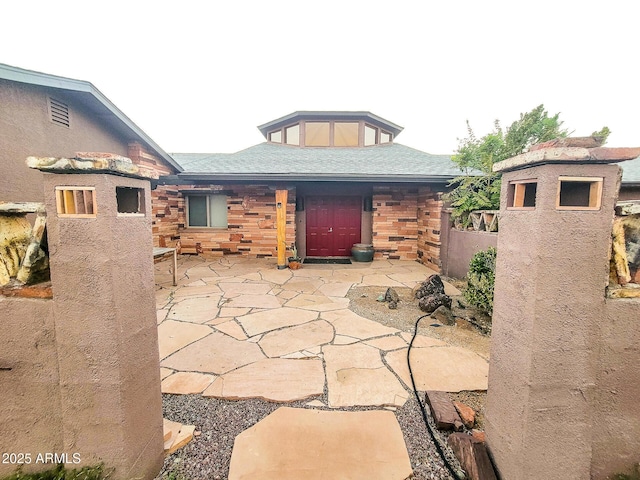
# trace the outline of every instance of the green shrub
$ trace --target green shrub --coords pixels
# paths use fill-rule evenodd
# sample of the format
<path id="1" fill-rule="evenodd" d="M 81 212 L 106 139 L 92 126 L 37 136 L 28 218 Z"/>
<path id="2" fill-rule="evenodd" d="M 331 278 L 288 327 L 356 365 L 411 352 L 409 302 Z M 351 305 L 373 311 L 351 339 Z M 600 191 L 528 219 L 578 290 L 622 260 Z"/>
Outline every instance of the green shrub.
<path id="1" fill-rule="evenodd" d="M 640 480 L 640 464 L 637 464 L 633 466 L 632 471 L 630 474 L 624 474 L 620 473 L 616 474 L 612 477 L 612 480 Z"/>
<path id="2" fill-rule="evenodd" d="M 2 478 L 2 480 L 106 480 L 109 476 L 104 470 L 103 465 L 91 466 L 84 467 L 80 469 L 67 470 L 62 463 L 49 470 L 33 473 L 23 473 L 20 468 L 14 473 L 7 477 Z"/>
<path id="3" fill-rule="evenodd" d="M 475 254 L 470 262 L 467 278 L 467 287 L 464 292 L 465 299 L 472 305 L 486 312 L 491 315 L 493 311 L 493 299 L 495 276 L 496 248 L 490 247 L 485 251 L 480 251 Z"/>

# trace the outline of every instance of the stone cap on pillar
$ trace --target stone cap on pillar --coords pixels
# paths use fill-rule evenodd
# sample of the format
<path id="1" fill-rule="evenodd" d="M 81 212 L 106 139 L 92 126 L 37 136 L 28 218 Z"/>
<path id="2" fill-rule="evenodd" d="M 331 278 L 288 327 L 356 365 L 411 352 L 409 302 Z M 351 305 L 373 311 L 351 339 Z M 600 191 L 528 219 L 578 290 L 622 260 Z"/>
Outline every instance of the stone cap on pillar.
<path id="1" fill-rule="evenodd" d="M 623 161 L 637 159 L 640 155 L 640 147 L 628 148 L 614 148 L 602 147 L 603 138 L 593 137 L 572 137 L 556 139 L 532 146 L 528 152 L 516 156 L 494 164 L 493 172 L 506 172 L 546 164 L 600 164 L 617 163 Z"/>
<path id="2" fill-rule="evenodd" d="M 45 172 L 54 173 L 76 173 L 80 174 L 95 173 L 102 173 L 136 178 L 151 179 L 158 179 L 158 173 L 153 169 L 138 165 L 132 162 L 132 160 L 126 157 L 110 153 L 88 152 L 77 152 L 75 157 L 71 158 L 55 157 L 39 157 L 31 156 L 27 158 L 26 162 L 29 167 Z"/>

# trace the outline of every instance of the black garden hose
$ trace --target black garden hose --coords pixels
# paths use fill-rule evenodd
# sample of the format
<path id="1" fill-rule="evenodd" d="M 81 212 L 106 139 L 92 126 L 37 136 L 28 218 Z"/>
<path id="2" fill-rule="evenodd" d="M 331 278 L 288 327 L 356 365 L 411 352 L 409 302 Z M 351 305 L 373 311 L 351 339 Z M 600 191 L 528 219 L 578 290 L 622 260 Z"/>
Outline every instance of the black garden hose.
<path id="1" fill-rule="evenodd" d="M 426 314 L 419 317 L 416 322 L 413 336 L 409 345 L 407 353 L 407 362 L 413 390 L 416 398 L 421 410 L 423 419 L 429 433 L 443 462 L 453 477 L 459 480 L 465 480 L 466 476 L 463 470 L 456 468 L 449 462 L 431 425 L 428 421 L 426 409 L 420 397 L 416 387 L 411 366 L 410 355 L 413 343 L 417 335 L 419 322 L 430 314 Z"/>

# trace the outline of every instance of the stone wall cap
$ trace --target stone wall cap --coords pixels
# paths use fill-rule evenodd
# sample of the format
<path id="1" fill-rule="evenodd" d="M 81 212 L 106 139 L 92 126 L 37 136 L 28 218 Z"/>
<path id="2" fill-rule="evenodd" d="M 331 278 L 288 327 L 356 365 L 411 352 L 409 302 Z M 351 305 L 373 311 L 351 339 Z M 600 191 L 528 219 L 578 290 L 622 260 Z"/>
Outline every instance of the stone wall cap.
<path id="1" fill-rule="evenodd" d="M 31 156 L 27 158 L 26 162 L 29 167 L 45 172 L 54 173 L 76 173 L 80 174 L 95 173 L 101 173 L 131 177 L 149 179 L 159 179 L 158 173 L 152 169 L 135 164 L 128 158 L 112 154 L 79 152 L 79 155 L 84 155 L 90 158 L 83 158 L 79 157 L 71 158 L 47 157 L 37 157 Z"/>
<path id="2" fill-rule="evenodd" d="M 45 207 L 44 203 L 32 202 L 0 202 L 0 213 L 11 214 L 19 214 L 36 213 L 40 213 L 45 212 Z"/>
<path id="3" fill-rule="evenodd" d="M 601 164 L 616 163 L 628 160 L 637 159 L 640 155 L 640 147 L 628 148 L 617 148 L 597 147 L 591 148 L 579 147 L 564 146 L 560 147 L 546 147 L 538 149 L 533 149 L 526 153 L 504 160 L 493 165 L 493 172 L 499 172 L 510 171 L 545 164 Z"/>

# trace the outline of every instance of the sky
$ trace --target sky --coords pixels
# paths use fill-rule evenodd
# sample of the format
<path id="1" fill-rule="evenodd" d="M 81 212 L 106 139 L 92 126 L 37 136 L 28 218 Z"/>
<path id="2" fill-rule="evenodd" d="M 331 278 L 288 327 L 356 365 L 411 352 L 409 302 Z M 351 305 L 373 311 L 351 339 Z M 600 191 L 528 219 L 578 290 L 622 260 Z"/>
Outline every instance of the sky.
<path id="1" fill-rule="evenodd" d="M 574 136 L 588 135 L 606 125 L 611 129 L 608 146 L 640 146 L 640 87 L 637 74 L 640 45 L 637 22 L 640 7 L 635 1 L 543 0 L 532 2 L 493 0 L 386 0 L 263 0 L 189 1 L 144 0 L 76 1 L 26 0 L 4 4 L 0 16 L 0 63 L 91 82 L 167 152 L 232 153 L 265 141 L 256 126 L 300 110 L 368 111 L 404 127 L 396 142 L 434 154 L 452 154 L 467 135 L 467 120 L 478 137 L 491 132 L 497 119 L 504 128 L 541 103 L 551 115 L 557 113 Z"/>

